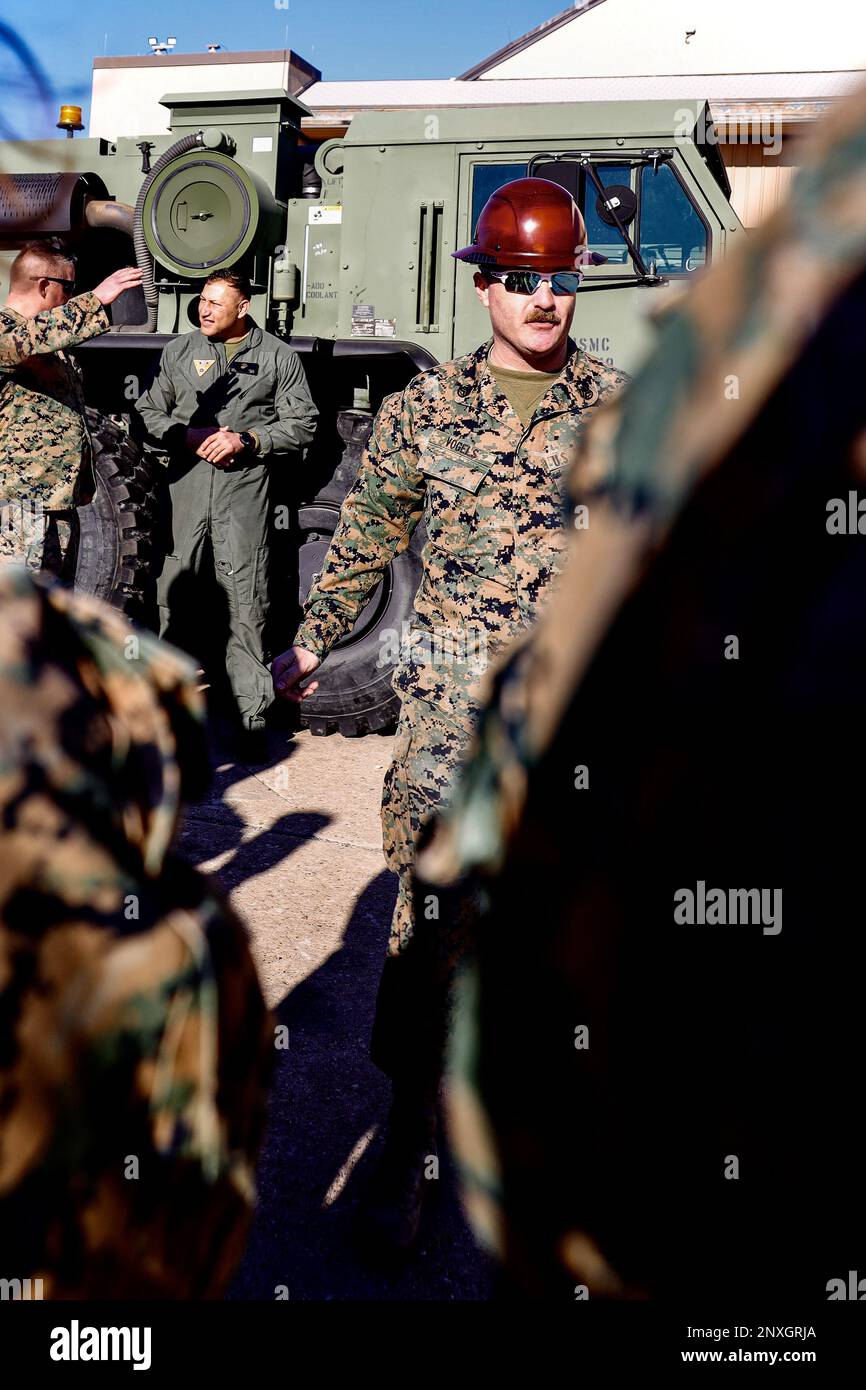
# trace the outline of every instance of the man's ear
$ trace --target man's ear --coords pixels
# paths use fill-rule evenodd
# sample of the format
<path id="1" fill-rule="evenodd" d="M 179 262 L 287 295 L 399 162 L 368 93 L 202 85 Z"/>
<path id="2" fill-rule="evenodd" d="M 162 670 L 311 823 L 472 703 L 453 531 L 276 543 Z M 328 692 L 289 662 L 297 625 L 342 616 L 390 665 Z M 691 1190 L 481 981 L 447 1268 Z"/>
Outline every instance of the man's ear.
<path id="1" fill-rule="evenodd" d="M 486 309 L 489 305 L 489 286 L 484 277 L 480 272 L 475 272 L 473 279 L 476 293 L 480 301 Z"/>
<path id="2" fill-rule="evenodd" d="M 251 305 L 250 300 L 243 298 L 239 301 L 237 315 L 238 318 L 243 318 L 248 315 Z"/>

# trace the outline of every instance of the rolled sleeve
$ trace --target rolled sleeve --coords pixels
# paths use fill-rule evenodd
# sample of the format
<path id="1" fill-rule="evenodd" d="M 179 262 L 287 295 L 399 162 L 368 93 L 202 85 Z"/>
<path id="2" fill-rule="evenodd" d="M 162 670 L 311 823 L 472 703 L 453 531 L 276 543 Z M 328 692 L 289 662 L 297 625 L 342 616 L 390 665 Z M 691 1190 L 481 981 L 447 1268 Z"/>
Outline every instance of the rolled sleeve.
<path id="1" fill-rule="evenodd" d="M 28 319 L 0 310 L 0 370 L 13 370 L 32 356 L 68 349 L 108 331 L 110 323 L 101 301 L 90 291 L 68 300 L 64 305 L 42 311 Z"/>

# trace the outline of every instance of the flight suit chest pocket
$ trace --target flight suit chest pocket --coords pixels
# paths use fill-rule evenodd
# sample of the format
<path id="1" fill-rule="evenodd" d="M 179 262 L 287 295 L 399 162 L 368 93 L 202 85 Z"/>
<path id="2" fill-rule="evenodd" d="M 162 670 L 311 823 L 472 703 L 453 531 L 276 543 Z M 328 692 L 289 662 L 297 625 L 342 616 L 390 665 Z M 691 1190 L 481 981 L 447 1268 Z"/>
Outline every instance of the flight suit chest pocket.
<path id="1" fill-rule="evenodd" d="M 251 404 L 273 406 L 277 384 L 274 370 L 265 363 L 241 360 L 231 364 L 227 376 L 229 387 L 229 396 L 246 406 Z"/>
<path id="2" fill-rule="evenodd" d="M 484 509 L 479 503 L 486 494 L 483 486 L 495 461 L 495 455 L 464 453 L 450 445 L 447 439 L 428 441 L 428 447 L 422 449 L 418 465 L 426 481 L 425 519 L 429 539 L 436 545 L 449 550 L 465 550 L 477 536 L 480 517 Z"/>

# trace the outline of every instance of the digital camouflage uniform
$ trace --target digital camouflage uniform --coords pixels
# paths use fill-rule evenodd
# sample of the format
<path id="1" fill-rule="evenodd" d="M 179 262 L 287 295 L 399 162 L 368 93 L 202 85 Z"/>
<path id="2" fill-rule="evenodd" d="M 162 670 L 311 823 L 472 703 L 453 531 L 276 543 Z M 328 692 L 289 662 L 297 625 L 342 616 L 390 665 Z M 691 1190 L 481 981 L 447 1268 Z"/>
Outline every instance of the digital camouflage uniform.
<path id="1" fill-rule="evenodd" d="M 383 843 L 387 865 L 400 879 L 388 953 L 397 957 L 412 939 L 411 867 L 421 827 L 448 800 L 453 778 L 477 717 L 476 687 L 486 665 L 532 622 L 558 569 L 568 526 L 561 483 L 575 443 L 595 409 L 625 381 L 624 375 L 570 345 L 566 367 L 539 403 L 528 428 L 524 428 L 487 368 L 489 342 L 470 354 L 415 377 L 404 390 L 383 401 L 355 483 L 347 496 L 321 575 L 313 581 L 295 643 L 322 656 L 351 627 L 392 557 L 407 548 L 415 526 L 423 519 L 426 535 L 415 613 L 393 682 L 403 701 L 392 760 L 385 778 L 382 803 Z M 385 1043 L 378 1047 L 374 1033 L 374 1052 L 383 1059 Z"/>
<path id="2" fill-rule="evenodd" d="M 866 91 L 820 126 L 788 201 L 735 255 L 714 267 L 661 323 L 658 345 L 632 385 L 589 429 L 569 480 L 572 497 L 589 506 L 589 529 L 573 534 L 561 581 L 541 620 L 498 671 L 453 802 L 418 861 L 418 894 L 473 892 L 488 904 L 475 932 L 474 961 L 461 980 L 452 1054 L 450 1126 L 472 1223 L 524 1295 L 574 1300 L 577 1285 L 600 1297 L 712 1295 L 826 1301 L 828 1281 L 862 1265 L 864 1147 L 859 1109 L 863 969 L 861 828 L 849 800 L 866 776 L 863 738 L 866 538 L 829 530 L 830 500 L 862 497 L 866 475 Z M 782 886 L 785 924 L 774 937 L 753 926 L 674 926 L 673 892 L 697 883 Z M 727 1156 L 739 1157 L 739 1181 L 725 1181 Z M 731 635 L 739 637 L 739 659 L 724 659 Z M 583 1024 L 589 1044 L 573 1042 Z"/>
<path id="3" fill-rule="evenodd" d="M 0 559 L 23 561 L 33 570 L 44 568 L 60 575 L 75 528 L 73 508 L 91 499 L 94 486 L 80 367 L 67 350 L 108 330 L 110 321 L 100 301 L 91 292 L 75 296 L 60 307 L 44 310 L 28 320 L 10 307 L 0 308 L 0 506 L 3 515 L 0 530 Z M 70 553 L 66 571 L 75 560 Z"/>
<path id="4" fill-rule="evenodd" d="M 419 828 L 445 799 L 477 714 L 476 686 L 487 664 L 532 621 L 555 574 L 567 539 L 561 480 L 575 444 L 594 408 L 619 388 L 625 376 L 572 346 L 565 369 L 538 405 L 526 430 L 487 370 L 488 343 L 466 356 L 421 374 L 382 404 L 356 480 L 347 497 L 320 576 L 315 577 L 294 642 L 322 657 L 352 625 L 393 557 L 405 549 L 422 517 L 426 528 L 422 578 L 415 601 L 415 614 L 393 683 L 403 700 L 393 759 L 386 777 L 382 805 L 385 856 L 401 882 L 389 949 L 397 953 L 413 933 L 409 877 Z"/>
<path id="5" fill-rule="evenodd" d="M 264 644 L 269 580 L 269 531 L 272 523 L 270 494 L 272 469 L 299 463 L 313 439 L 317 415 L 297 352 L 250 321 L 249 339 L 228 362 L 224 344 L 197 331 L 177 336 L 163 351 L 158 376 L 136 405 L 150 436 L 167 449 L 166 490 L 168 535 L 157 590 L 161 636 L 176 641 L 200 623 L 193 586 L 211 546 L 216 579 L 226 597 L 228 616 L 226 669 L 243 725 L 260 729 L 274 693 Z M 259 438 L 259 452 L 236 455 L 228 468 L 216 467 L 185 446 L 186 428 L 216 425 L 239 433 L 249 431 Z"/>
<path id="6" fill-rule="evenodd" d="M 201 700 L 191 662 L 134 629 L 108 607 L 10 568 L 0 578 L 0 799 L 3 809 L 0 860 L 0 1229 L 4 1278 L 42 1279 L 44 1298 L 201 1297 L 221 1295 L 239 1259 L 254 1201 L 254 1163 L 263 1122 L 267 1066 L 274 1042 L 242 926 L 205 880 L 171 851 L 183 798 L 202 795 L 208 774 Z"/>

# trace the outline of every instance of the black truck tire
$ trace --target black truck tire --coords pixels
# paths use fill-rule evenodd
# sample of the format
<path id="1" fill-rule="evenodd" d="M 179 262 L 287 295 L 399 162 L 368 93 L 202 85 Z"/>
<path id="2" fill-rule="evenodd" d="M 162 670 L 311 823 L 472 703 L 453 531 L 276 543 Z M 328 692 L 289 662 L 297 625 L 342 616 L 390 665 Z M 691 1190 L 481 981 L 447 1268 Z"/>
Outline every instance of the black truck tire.
<path id="1" fill-rule="evenodd" d="M 148 621 L 152 604 L 151 556 L 157 512 L 154 468 L 138 444 L 112 419 L 88 408 L 87 422 L 93 450 L 93 469 L 96 487 L 92 502 L 78 508 L 79 537 L 74 589 L 92 594 L 123 611 L 126 616 L 144 626 Z"/>
<path id="2" fill-rule="evenodd" d="M 315 735 L 335 733 L 355 737 L 392 728 L 400 711 L 400 699 L 391 686 L 399 645 L 411 616 L 421 573 L 421 553 L 424 542 L 424 524 L 418 525 L 406 550 L 392 561 L 350 633 L 333 648 L 315 676 L 319 689 L 300 705 L 301 721 Z M 298 556 L 299 599 L 302 605 L 314 574 L 318 573 L 339 518 L 341 503 L 356 477 L 363 450 L 372 428 L 372 417 L 361 412 L 345 411 L 338 418 L 338 430 L 345 446 L 338 466 L 329 480 L 308 503 L 302 503 L 298 510 L 299 545 Z"/>

